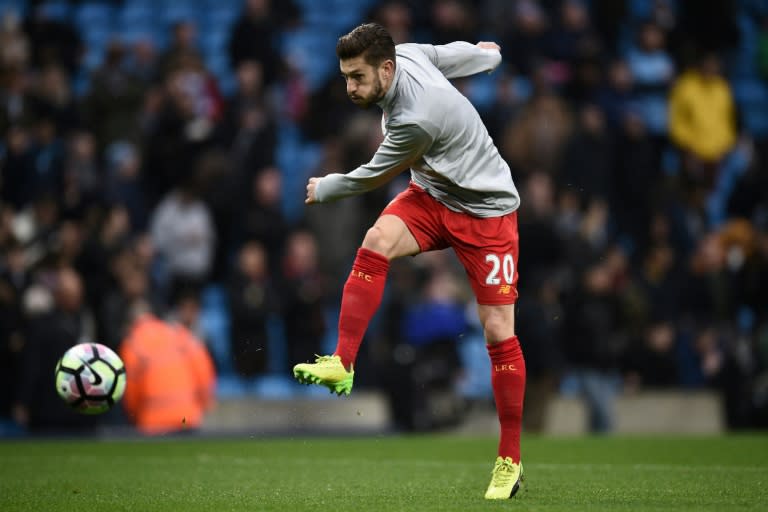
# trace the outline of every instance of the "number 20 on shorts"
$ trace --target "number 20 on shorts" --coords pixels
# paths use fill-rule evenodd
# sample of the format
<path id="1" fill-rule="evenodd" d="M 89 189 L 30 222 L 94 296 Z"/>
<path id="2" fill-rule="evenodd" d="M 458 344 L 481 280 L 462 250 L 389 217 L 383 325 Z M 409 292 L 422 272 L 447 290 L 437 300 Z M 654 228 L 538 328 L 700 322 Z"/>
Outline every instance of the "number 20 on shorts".
<path id="1" fill-rule="evenodd" d="M 486 263 L 491 264 L 491 269 L 487 276 L 485 281 L 486 285 L 497 285 L 501 284 L 500 272 L 506 284 L 512 284 L 514 276 L 514 262 L 511 254 L 505 254 L 501 257 L 496 254 L 487 254 L 485 258 Z"/>

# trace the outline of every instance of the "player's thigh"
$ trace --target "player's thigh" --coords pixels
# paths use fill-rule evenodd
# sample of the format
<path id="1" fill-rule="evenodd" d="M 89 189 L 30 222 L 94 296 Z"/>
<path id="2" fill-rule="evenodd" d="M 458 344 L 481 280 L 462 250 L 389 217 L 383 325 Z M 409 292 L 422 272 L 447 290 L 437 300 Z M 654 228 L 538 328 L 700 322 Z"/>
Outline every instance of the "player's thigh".
<path id="1" fill-rule="evenodd" d="M 391 259 L 403 256 L 412 255 L 431 250 L 444 248 L 448 246 L 444 236 L 442 216 L 447 209 L 412 182 L 410 186 L 389 203 L 375 224 L 367 233 L 362 246 L 375 251 Z"/>
<path id="2" fill-rule="evenodd" d="M 482 305 L 507 305 L 514 304 L 517 298 L 518 262 L 519 247 L 516 214 L 492 218 L 479 218 L 456 213 L 449 219 L 447 227 L 449 233 L 451 245 L 465 269 L 478 303 Z"/>
<path id="3" fill-rule="evenodd" d="M 363 242 L 362 247 L 376 252 L 391 260 L 399 257 L 417 254 L 420 252 L 419 245 L 406 224 L 402 219 L 395 215 L 387 214 L 383 214 L 367 232 Z"/>

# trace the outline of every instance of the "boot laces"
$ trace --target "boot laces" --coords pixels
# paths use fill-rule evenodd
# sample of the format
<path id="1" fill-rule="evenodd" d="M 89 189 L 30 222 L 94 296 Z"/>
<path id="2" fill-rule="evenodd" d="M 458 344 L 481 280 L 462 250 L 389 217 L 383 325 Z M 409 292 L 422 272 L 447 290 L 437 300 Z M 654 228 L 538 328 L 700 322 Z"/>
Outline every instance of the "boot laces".
<path id="1" fill-rule="evenodd" d="M 504 487 L 510 484 L 513 478 L 515 478 L 516 472 L 515 468 L 512 462 L 508 459 L 504 459 L 495 466 L 492 472 L 494 485 L 498 487 Z"/>

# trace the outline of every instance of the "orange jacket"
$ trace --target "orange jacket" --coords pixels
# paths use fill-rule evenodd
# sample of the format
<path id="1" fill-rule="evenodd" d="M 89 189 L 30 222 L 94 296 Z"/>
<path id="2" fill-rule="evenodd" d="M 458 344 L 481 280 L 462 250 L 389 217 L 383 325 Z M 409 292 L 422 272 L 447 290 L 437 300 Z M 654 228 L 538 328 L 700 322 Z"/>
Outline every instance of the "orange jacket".
<path id="1" fill-rule="evenodd" d="M 144 315 L 136 321 L 120 347 L 120 355 L 126 367 L 126 390 L 122 402 L 128 415 L 141 431 L 148 434 L 155 434 L 199 427 L 202 423 L 204 412 L 213 405 L 215 373 L 212 361 L 204 345 L 182 326 L 168 324 L 150 315 Z"/>

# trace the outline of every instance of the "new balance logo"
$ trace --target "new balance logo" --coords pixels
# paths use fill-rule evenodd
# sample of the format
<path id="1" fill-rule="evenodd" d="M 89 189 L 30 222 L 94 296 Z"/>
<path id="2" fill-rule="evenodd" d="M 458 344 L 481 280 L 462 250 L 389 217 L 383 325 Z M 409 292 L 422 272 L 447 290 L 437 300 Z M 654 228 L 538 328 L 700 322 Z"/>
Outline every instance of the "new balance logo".
<path id="1" fill-rule="evenodd" d="M 497 365 L 499 364 L 495 365 L 494 366 L 494 371 L 496 372 L 513 371 L 517 371 L 516 367 L 514 365 L 510 364 L 503 364 Z"/>
<path id="2" fill-rule="evenodd" d="M 501 285 L 498 290 L 497 294 L 502 294 L 507 295 L 511 293 L 511 285 Z"/>

